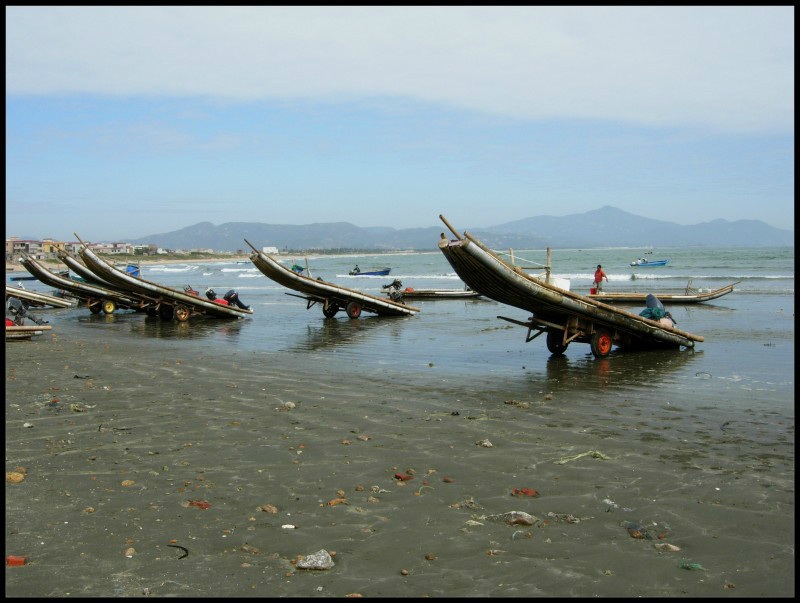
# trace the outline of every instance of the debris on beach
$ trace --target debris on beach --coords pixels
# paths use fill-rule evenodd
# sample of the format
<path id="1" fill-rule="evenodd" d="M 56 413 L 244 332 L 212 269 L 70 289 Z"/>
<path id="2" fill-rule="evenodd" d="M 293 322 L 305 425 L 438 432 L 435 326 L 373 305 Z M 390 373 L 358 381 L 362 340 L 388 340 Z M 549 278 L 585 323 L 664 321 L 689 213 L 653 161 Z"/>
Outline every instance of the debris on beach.
<path id="1" fill-rule="evenodd" d="M 413 475 L 404 474 L 398 473 L 394 473 L 394 478 L 401 481 L 407 481 L 413 479 Z"/>
<path id="2" fill-rule="evenodd" d="M 675 545 L 668 543 L 656 543 L 652 546 L 658 550 L 672 552 L 677 552 L 681 550 L 681 548 Z"/>
<path id="3" fill-rule="evenodd" d="M 564 464 L 568 462 L 574 461 L 587 456 L 591 456 L 593 458 L 604 460 L 611 460 L 611 458 L 604 454 L 599 451 L 591 451 L 591 450 L 574 456 L 568 457 L 564 457 L 554 462 L 554 464 Z"/>
<path id="4" fill-rule="evenodd" d="M 314 570 L 327 570 L 333 568 L 335 565 L 331 556 L 324 548 L 312 554 L 306 556 L 296 562 L 297 569 Z"/>
<path id="5" fill-rule="evenodd" d="M 539 520 L 538 518 L 525 512 L 519 511 L 511 511 L 506 513 L 486 516 L 486 519 L 493 520 L 501 520 L 510 525 L 522 525 L 531 526 L 536 524 Z"/>
<path id="6" fill-rule="evenodd" d="M 554 521 L 558 522 L 571 523 L 580 523 L 581 519 L 576 517 L 571 514 L 549 512 L 545 515 L 550 518 L 547 522 Z"/>
<path id="7" fill-rule="evenodd" d="M 536 490 L 524 487 L 522 488 L 515 488 L 511 491 L 511 495 L 518 497 L 524 496 L 533 497 L 538 497 L 540 493 Z"/>
<path id="8" fill-rule="evenodd" d="M 690 570 L 703 571 L 707 571 L 701 564 L 697 563 L 684 559 L 682 559 L 680 563 L 680 568 Z"/>
<path id="9" fill-rule="evenodd" d="M 465 501 L 458 503 L 459 502 L 449 505 L 450 508 L 459 509 L 464 507 L 475 510 L 479 510 L 484 508 L 473 499 L 473 497 L 468 497 Z"/>
<path id="10" fill-rule="evenodd" d="M 28 556 L 6 555 L 6 566 L 22 566 L 26 564 L 28 560 Z"/>
<path id="11" fill-rule="evenodd" d="M 275 506 L 271 504 L 264 504 L 256 508 L 256 511 L 266 512 L 272 514 L 277 514 L 279 509 Z"/>
<path id="12" fill-rule="evenodd" d="M 13 471 L 11 472 L 6 472 L 6 482 L 11 483 L 20 483 L 25 480 L 25 472 Z"/>
<path id="13" fill-rule="evenodd" d="M 656 529 L 656 523 L 651 526 L 645 526 L 636 522 L 628 521 L 623 521 L 619 524 L 628 531 L 629 535 L 633 538 L 637 539 L 656 540 L 654 539 L 662 540 L 667 537 L 667 532 Z"/>
<path id="14" fill-rule="evenodd" d="M 205 510 L 211 507 L 210 503 L 206 501 L 193 500 L 191 501 L 185 501 L 181 506 L 188 507 L 196 507 Z"/>
<path id="15" fill-rule="evenodd" d="M 493 444 L 487 439 L 482 439 L 484 440 L 477 441 L 476 444 L 477 445 L 484 447 L 489 448 L 493 447 Z"/>

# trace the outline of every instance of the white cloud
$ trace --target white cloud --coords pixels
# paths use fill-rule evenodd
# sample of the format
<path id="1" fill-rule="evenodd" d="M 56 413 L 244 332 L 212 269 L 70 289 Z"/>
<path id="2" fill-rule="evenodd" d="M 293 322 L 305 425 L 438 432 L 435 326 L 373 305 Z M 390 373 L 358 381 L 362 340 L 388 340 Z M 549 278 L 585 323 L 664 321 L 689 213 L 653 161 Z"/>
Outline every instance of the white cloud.
<path id="1" fill-rule="evenodd" d="M 654 125 L 697 125 L 732 131 L 792 131 L 794 115 L 794 8 L 778 7 L 279 7 L 6 7 L 7 94 L 203 95 L 242 99 L 301 97 L 319 99 L 401 96 L 519 118 L 595 118 Z"/>

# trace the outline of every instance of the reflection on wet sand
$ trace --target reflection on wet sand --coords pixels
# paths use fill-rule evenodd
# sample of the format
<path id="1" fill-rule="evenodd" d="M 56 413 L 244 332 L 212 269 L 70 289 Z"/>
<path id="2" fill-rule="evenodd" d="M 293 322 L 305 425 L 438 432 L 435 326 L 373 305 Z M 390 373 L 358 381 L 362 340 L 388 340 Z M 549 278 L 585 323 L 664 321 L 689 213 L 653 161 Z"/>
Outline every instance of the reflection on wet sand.
<path id="1" fill-rule="evenodd" d="M 306 333 L 304 338 L 296 340 L 294 344 L 288 347 L 288 351 L 316 351 L 340 346 L 349 343 L 362 336 L 380 331 L 388 334 L 390 338 L 398 334 L 398 330 L 402 328 L 402 323 L 406 320 L 402 317 L 380 317 L 376 316 L 353 320 L 324 319 L 321 323 L 314 323 L 306 325 Z"/>
<path id="2" fill-rule="evenodd" d="M 206 318 L 199 318 L 185 322 L 171 321 L 165 321 L 157 317 L 145 316 L 144 320 L 131 324 L 131 332 L 154 338 L 175 339 L 197 339 L 217 335 L 222 335 L 234 339 L 238 338 L 242 329 L 249 320 L 230 320 Z"/>
<path id="3" fill-rule="evenodd" d="M 690 362 L 702 357 L 703 352 L 695 350 L 656 350 L 639 353 L 627 353 L 621 350 L 615 350 L 607 358 L 595 358 L 589 354 L 582 358 L 574 358 L 552 355 L 546 362 L 546 380 L 550 389 L 568 389 L 569 391 L 592 390 L 599 388 L 611 390 L 640 386 L 644 383 L 650 386 L 673 378 L 678 371 Z"/>

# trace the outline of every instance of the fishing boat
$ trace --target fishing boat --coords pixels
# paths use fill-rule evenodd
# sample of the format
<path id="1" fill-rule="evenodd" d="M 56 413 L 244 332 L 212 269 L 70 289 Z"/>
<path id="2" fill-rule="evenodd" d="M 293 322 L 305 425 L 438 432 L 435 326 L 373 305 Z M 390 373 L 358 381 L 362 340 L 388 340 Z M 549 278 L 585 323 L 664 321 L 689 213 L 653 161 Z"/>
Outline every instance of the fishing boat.
<path id="1" fill-rule="evenodd" d="M 176 319 L 181 323 L 194 316 L 208 316 L 220 318 L 241 318 L 253 314 L 253 310 L 240 308 L 234 305 L 226 305 L 143 279 L 132 276 L 112 266 L 96 255 L 77 235 L 75 235 L 83 246 L 79 254 L 88 269 L 102 279 L 133 294 L 154 301 L 146 310 L 151 316 L 156 314 L 164 320 Z"/>
<path id="2" fill-rule="evenodd" d="M 16 276 L 10 277 L 10 281 L 32 281 L 37 280 L 37 277 L 29 275 L 25 276 Z M 59 276 L 69 277 L 69 273 L 68 269 L 63 271 L 56 272 Z"/>
<path id="3" fill-rule="evenodd" d="M 666 259 L 662 260 L 649 260 L 645 258 L 641 258 L 631 263 L 630 262 L 630 266 L 641 267 L 651 267 L 664 266 L 670 261 Z"/>
<path id="4" fill-rule="evenodd" d="M 31 306 L 38 307 L 44 307 L 49 306 L 63 308 L 70 307 L 76 305 L 75 299 L 66 299 L 20 288 L 6 285 L 6 300 L 10 297 L 18 299 Z"/>
<path id="5" fill-rule="evenodd" d="M 438 243 L 440 250 L 459 276 L 471 289 L 499 302 L 530 312 L 532 317 L 525 321 L 499 316 L 498 318 L 528 328 L 526 343 L 545 333 L 548 350 L 555 355 L 563 354 L 572 341 L 589 343 L 594 357 L 606 357 L 614 345 L 629 349 L 644 348 L 693 348 L 696 342 L 702 342 L 705 338 L 675 328 L 673 324 L 650 319 L 560 288 L 530 274 L 504 260 L 467 232 L 460 236 L 441 214 L 441 219 L 457 238 L 453 241 L 443 238 Z"/>
<path id="6" fill-rule="evenodd" d="M 246 243 L 253 249 L 250 259 L 259 270 L 267 277 L 290 289 L 298 291 L 304 295 L 287 294 L 307 300 L 307 309 L 320 302 L 323 313 L 328 318 L 334 317 L 340 309 L 344 308 L 348 318 L 357 319 L 363 311 L 383 316 L 407 316 L 420 312 L 419 308 L 412 307 L 392 300 L 371 295 L 324 281 L 320 278 L 315 279 L 292 271 L 259 250 L 245 239 Z"/>
<path id="7" fill-rule="evenodd" d="M 391 268 L 380 268 L 376 270 L 364 272 L 361 272 L 357 265 L 353 270 L 348 273 L 351 276 L 386 276 L 391 272 Z"/>
<path id="8" fill-rule="evenodd" d="M 58 250 L 57 256 L 67 267 L 73 273 L 72 280 L 91 284 L 114 290 L 113 286 L 93 273 L 82 263 L 77 258 L 62 250 Z"/>
<path id="9" fill-rule="evenodd" d="M 85 302 L 91 312 L 96 314 L 102 312 L 106 314 L 113 314 L 118 308 L 139 310 L 146 308 L 155 301 L 112 290 L 88 283 L 76 281 L 51 272 L 32 258 L 24 256 L 20 260 L 21 264 L 36 278 L 46 285 L 65 291 L 70 295 Z"/>
<path id="10" fill-rule="evenodd" d="M 700 292 L 696 290 L 692 290 L 688 287 L 684 292 L 680 293 L 673 292 L 655 293 L 660 301 L 670 303 L 678 303 L 683 304 L 704 302 L 716 299 L 732 292 L 735 285 L 742 281 L 738 281 L 712 291 Z M 602 301 L 608 303 L 632 303 L 643 304 L 648 294 L 637 292 L 599 292 L 601 293 L 587 295 L 588 298 Z"/>
<path id="11" fill-rule="evenodd" d="M 406 288 L 401 291 L 402 299 L 428 300 L 451 299 L 471 299 L 480 298 L 481 294 L 476 291 L 468 289 L 422 289 Z"/>

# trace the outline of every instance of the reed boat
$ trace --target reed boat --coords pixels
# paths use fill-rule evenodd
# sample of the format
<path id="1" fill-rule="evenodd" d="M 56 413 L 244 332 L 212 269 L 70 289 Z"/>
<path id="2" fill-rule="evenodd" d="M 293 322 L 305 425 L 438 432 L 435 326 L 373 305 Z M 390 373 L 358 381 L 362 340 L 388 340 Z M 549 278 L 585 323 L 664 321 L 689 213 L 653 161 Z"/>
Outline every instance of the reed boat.
<path id="1" fill-rule="evenodd" d="M 118 288 L 154 301 L 147 309 L 148 314 L 157 315 L 166 320 L 176 319 L 181 323 L 193 316 L 208 316 L 220 318 L 241 318 L 253 314 L 253 309 L 242 309 L 235 306 L 225 305 L 137 277 L 131 275 L 113 266 L 96 255 L 76 234 L 76 236 L 83 246 L 79 254 L 88 269 L 97 276 Z"/>
<path id="2" fill-rule="evenodd" d="M 102 279 L 89 270 L 86 266 L 73 256 L 65 251 L 59 250 L 57 256 L 68 268 L 84 282 L 113 290 L 116 288 L 110 283 Z M 125 290 L 115 289 L 119 292 L 123 292 Z"/>
<path id="3" fill-rule="evenodd" d="M 688 290 L 683 293 L 653 293 L 660 300 L 665 303 L 679 304 L 696 303 L 710 301 L 731 293 L 736 285 L 742 281 L 738 281 L 715 290 L 707 292 L 702 292 L 696 291 L 693 293 Z M 636 303 L 643 304 L 647 296 L 647 293 L 623 292 L 602 292 L 600 293 L 587 295 L 588 298 L 608 303 Z"/>
<path id="4" fill-rule="evenodd" d="M 41 325 L 30 326 L 6 325 L 6 341 L 13 340 L 29 340 L 34 336 L 42 335 L 44 331 L 53 329 L 50 325 L 40 326 Z"/>
<path id="5" fill-rule="evenodd" d="M 117 308 L 132 309 L 143 309 L 151 302 L 138 296 L 125 294 L 98 286 L 73 280 L 53 273 L 32 258 L 24 255 L 19 261 L 32 275 L 43 283 L 54 288 L 66 291 L 69 295 L 85 302 L 93 314 L 103 312 L 107 314 L 113 313 Z"/>
<path id="6" fill-rule="evenodd" d="M 267 277 L 290 289 L 298 291 L 304 295 L 287 294 L 307 300 L 307 310 L 317 303 L 322 304 L 323 314 L 327 317 L 333 317 L 342 307 L 351 319 L 358 318 L 362 312 L 368 312 L 383 316 L 402 316 L 413 315 L 421 310 L 418 308 L 344 287 L 292 271 L 258 249 L 245 239 L 246 243 L 254 250 L 249 259 Z"/>
<path id="7" fill-rule="evenodd" d="M 499 318 L 528 328 L 526 343 L 545 333 L 548 350 L 554 354 L 563 354 L 569 344 L 574 341 L 590 344 L 592 353 L 597 357 L 606 357 L 614 345 L 629 349 L 644 348 L 693 348 L 696 342 L 702 342 L 705 338 L 675 328 L 669 320 L 659 321 L 648 319 L 620 308 L 562 289 L 524 272 L 520 267 L 510 264 L 468 233 L 459 235 L 441 214 L 442 220 L 455 236 L 456 240 L 440 239 L 439 248 L 458 275 L 471 289 L 496 301 L 530 312 L 531 316 L 526 322 L 499 316 Z"/>
<path id="8" fill-rule="evenodd" d="M 407 288 L 400 291 L 403 299 L 427 300 L 450 299 L 473 299 L 482 297 L 480 293 L 467 289 L 421 289 Z"/>
<path id="9" fill-rule="evenodd" d="M 71 307 L 76 305 L 75 299 L 66 299 L 33 291 L 10 286 L 6 284 L 6 298 L 13 297 L 25 302 L 31 306 L 40 307 L 50 306 L 61 308 Z"/>

